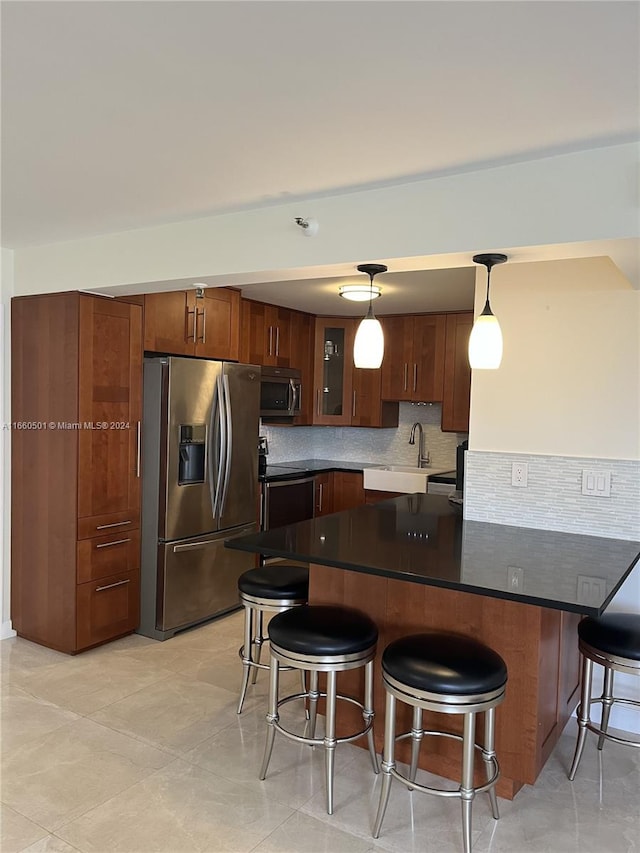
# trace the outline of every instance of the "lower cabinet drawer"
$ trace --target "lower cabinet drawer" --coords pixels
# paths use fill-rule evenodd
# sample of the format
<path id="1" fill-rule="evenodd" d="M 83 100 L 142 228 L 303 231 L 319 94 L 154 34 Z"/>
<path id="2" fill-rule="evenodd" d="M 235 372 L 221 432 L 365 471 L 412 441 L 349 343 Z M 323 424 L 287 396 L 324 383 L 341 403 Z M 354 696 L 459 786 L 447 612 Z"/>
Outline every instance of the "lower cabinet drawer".
<path id="1" fill-rule="evenodd" d="M 140 568 L 140 531 L 136 529 L 118 533 L 114 532 L 90 539 L 84 539 L 77 542 L 77 583 L 79 584 L 125 572 L 132 572 Z"/>
<path id="2" fill-rule="evenodd" d="M 139 604 L 140 598 L 139 571 L 109 576 L 100 580 L 77 585 L 77 650 L 89 647 L 131 632 L 139 625 Z"/>

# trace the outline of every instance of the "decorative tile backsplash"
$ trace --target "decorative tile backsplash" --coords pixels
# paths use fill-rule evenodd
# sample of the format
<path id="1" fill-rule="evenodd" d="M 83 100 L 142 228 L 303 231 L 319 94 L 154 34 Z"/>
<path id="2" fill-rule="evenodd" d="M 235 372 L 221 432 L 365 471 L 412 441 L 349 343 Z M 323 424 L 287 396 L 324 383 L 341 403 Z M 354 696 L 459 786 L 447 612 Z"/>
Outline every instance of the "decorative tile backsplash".
<path id="1" fill-rule="evenodd" d="M 456 463 L 456 446 L 467 438 L 467 434 L 443 433 L 440 428 L 441 420 L 441 404 L 416 405 L 402 402 L 399 406 L 399 427 L 384 429 L 320 427 L 279 427 L 262 424 L 260 434 L 266 435 L 269 443 L 269 463 L 292 461 L 298 459 L 314 458 L 387 464 L 417 465 L 418 445 L 409 445 L 408 440 L 412 424 L 417 421 L 424 427 L 425 447 L 430 454 L 432 464 L 439 467 L 449 467 L 454 471 Z"/>
<path id="2" fill-rule="evenodd" d="M 469 519 L 623 539 L 640 539 L 640 461 L 473 451 L 467 451 L 464 490 L 464 516 Z M 584 469 L 611 474 L 611 497 L 586 496 L 582 494 L 582 473 Z M 515 461 L 528 464 L 528 486 L 516 487 L 511 484 L 512 465 Z"/>

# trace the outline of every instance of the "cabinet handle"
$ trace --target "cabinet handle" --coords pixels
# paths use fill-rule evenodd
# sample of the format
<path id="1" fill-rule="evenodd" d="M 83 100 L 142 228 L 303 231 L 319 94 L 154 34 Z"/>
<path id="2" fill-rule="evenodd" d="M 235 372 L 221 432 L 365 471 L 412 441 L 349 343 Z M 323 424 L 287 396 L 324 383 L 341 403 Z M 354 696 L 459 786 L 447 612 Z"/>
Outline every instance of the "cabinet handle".
<path id="1" fill-rule="evenodd" d="M 323 483 L 319 483 L 319 488 L 318 511 L 318 512 L 322 512 L 323 496 Z"/>
<path id="2" fill-rule="evenodd" d="M 188 342 L 191 338 L 195 344 L 196 337 L 196 309 L 190 310 L 187 306 L 186 313 L 186 321 L 185 338 Z M 189 316 L 193 314 L 193 332 L 189 334 Z"/>
<path id="3" fill-rule="evenodd" d="M 408 374 L 408 365 L 406 362 L 403 366 L 403 390 L 407 392 Z"/>
<path id="4" fill-rule="evenodd" d="M 98 587 L 95 590 L 95 592 L 103 591 L 130 583 L 130 579 L 124 580 L 107 585 Z"/>
<path id="5" fill-rule="evenodd" d="M 128 521 L 123 521 L 115 523 L 107 524 L 100 525 L 96 526 L 96 530 L 100 530 L 110 528 L 122 526 L 126 525 L 130 525 L 133 521 L 127 520 Z"/>
<path id="6" fill-rule="evenodd" d="M 275 351 L 275 355 L 279 357 L 279 338 L 280 336 L 279 331 L 279 327 L 276 327 L 276 332 Z"/>
<path id="7" fill-rule="evenodd" d="M 194 332 L 196 342 L 199 340 L 202 344 L 206 343 L 206 308 L 203 308 L 201 313 L 196 309 L 195 331 Z M 198 339 L 197 332 L 197 319 L 200 315 L 202 318 L 202 336 Z"/>
<path id="8" fill-rule="evenodd" d="M 99 544 L 95 545 L 96 549 L 100 549 L 110 547 L 121 544 L 126 543 L 131 541 L 131 537 L 122 539 L 107 543 Z"/>
<path id="9" fill-rule="evenodd" d="M 273 327 L 269 325 L 269 340 L 268 351 L 268 355 L 272 355 L 273 333 Z"/>
<path id="10" fill-rule="evenodd" d="M 137 440 L 136 457 L 136 477 L 140 479 L 141 471 L 141 421 L 137 421 L 136 442 Z M 129 523 L 131 522 L 123 522 L 123 524 Z"/>
<path id="11" fill-rule="evenodd" d="M 352 417 L 356 417 L 356 392 L 354 389 L 353 393 L 352 410 Z"/>
<path id="12" fill-rule="evenodd" d="M 319 388 L 316 393 L 317 395 L 317 405 L 316 407 L 317 411 L 317 415 L 320 416 L 321 412 L 320 400 L 320 396 L 321 392 Z"/>
<path id="13" fill-rule="evenodd" d="M 413 391 L 416 392 L 417 388 L 418 366 L 417 363 L 414 363 L 413 368 L 414 368 L 413 373 Z"/>

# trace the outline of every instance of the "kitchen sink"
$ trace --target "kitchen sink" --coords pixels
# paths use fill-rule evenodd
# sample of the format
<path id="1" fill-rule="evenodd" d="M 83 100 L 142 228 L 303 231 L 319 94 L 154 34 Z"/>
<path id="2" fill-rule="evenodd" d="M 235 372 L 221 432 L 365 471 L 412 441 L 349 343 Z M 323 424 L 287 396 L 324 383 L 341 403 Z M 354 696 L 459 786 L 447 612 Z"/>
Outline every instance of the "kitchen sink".
<path id="1" fill-rule="evenodd" d="M 364 489 L 404 493 L 427 492 L 427 485 L 429 477 L 450 470 L 450 468 L 423 467 L 422 468 L 398 465 L 387 465 L 364 468 Z"/>

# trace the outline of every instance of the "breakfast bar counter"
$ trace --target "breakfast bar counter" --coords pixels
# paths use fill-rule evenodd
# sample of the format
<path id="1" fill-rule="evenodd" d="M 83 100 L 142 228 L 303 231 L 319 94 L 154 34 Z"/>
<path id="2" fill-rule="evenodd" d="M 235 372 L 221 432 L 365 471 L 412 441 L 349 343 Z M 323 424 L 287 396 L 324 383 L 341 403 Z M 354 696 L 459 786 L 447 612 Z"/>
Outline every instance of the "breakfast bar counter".
<path id="1" fill-rule="evenodd" d="M 640 557 L 638 542 L 463 520 L 461 508 L 448 502 L 446 496 L 412 494 L 230 541 L 227 547 L 310 563 L 309 602 L 347 605 L 365 612 L 378 623 L 378 677 L 376 682 L 376 745 L 382 747 L 384 693 L 379 669 L 379 660 L 386 644 L 404 635 L 430 630 L 455 631 L 481 640 L 503 656 L 509 673 L 506 699 L 497 714 L 497 751 L 502 773 L 497 793 L 511 799 L 524 783 L 533 785 L 578 701 L 579 659 L 577 649 L 577 625 L 581 615 L 601 615 Z M 460 778 L 455 742 L 440 737 L 421 752 L 421 767 L 449 778 Z M 341 672 L 340 689 L 346 693 L 359 688 L 357 673 Z M 399 731 L 411 728 L 409 719 L 399 722 Z M 354 719 L 344 721 L 345 730 L 353 727 Z M 398 756 L 404 762 L 408 757 L 399 749 Z"/>

